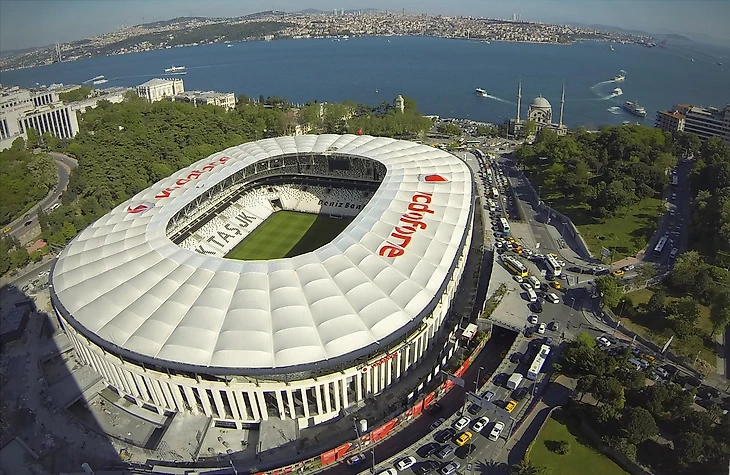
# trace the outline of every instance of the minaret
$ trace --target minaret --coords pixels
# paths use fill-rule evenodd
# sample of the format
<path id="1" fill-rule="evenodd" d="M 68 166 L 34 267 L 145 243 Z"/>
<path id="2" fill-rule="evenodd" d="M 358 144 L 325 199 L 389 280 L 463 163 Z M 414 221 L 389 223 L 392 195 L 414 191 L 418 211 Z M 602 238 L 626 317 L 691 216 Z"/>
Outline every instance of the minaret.
<path id="1" fill-rule="evenodd" d="M 517 111 L 516 122 L 518 123 L 520 122 L 520 118 L 521 98 L 521 80 L 520 78 L 518 85 L 517 107 Z"/>
<path id="2" fill-rule="evenodd" d="M 560 112 L 559 119 L 559 127 L 563 127 L 563 114 L 564 110 L 565 94 L 565 83 L 563 83 L 562 93 L 561 98 Z"/>

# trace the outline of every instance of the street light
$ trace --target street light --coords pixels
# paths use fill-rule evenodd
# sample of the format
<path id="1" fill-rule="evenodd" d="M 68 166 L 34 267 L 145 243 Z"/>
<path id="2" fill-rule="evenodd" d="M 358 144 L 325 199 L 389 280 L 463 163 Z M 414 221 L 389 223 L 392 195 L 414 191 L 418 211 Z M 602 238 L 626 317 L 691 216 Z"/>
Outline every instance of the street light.
<path id="1" fill-rule="evenodd" d="M 479 392 L 480 386 L 480 375 L 482 370 L 484 370 L 484 366 L 480 366 L 478 371 L 477 378 L 475 382 L 475 392 Z"/>

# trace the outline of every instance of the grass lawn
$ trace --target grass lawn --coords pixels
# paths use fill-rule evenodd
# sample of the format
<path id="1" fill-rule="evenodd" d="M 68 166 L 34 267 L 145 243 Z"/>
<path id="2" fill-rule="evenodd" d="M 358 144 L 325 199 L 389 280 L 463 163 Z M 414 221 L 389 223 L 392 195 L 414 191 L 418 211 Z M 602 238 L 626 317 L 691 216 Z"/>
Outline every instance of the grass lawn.
<path id="1" fill-rule="evenodd" d="M 580 431 L 580 422 L 573 418 L 563 416 L 560 410 L 556 410 L 546 421 L 536 439 L 528 456 L 530 461 L 539 466 L 546 466 L 552 469 L 552 474 L 569 475 L 584 475 L 589 474 L 612 475 L 620 475 L 628 473 L 610 459 L 595 449 Z M 562 455 L 552 452 L 547 448 L 558 441 L 567 441 L 571 444 L 569 454 Z"/>
<path id="2" fill-rule="evenodd" d="M 226 258 L 241 260 L 266 260 L 290 257 L 310 252 L 317 249 L 330 241 L 343 231 L 352 220 L 352 218 L 335 219 L 328 216 L 288 211 L 278 211 L 268 218 L 240 243 L 226 255 Z"/>
<path id="3" fill-rule="evenodd" d="M 643 306 L 659 288 L 646 288 L 627 293 L 626 297 L 636 309 L 635 311 L 626 311 L 619 306 L 616 313 L 626 327 L 635 332 L 661 346 L 665 343 L 672 333 L 669 328 L 670 323 L 664 317 L 650 314 L 643 310 Z M 716 357 L 715 344 L 711 341 L 709 336 L 712 330 L 712 324 L 709 317 L 710 309 L 699 303 L 700 316 L 696 326 L 700 331 L 701 337 L 701 344 L 700 348 L 675 336 L 671 351 L 675 354 L 685 356 L 693 360 L 699 350 L 701 359 L 713 366 L 716 364 Z M 682 295 L 673 295 L 670 289 L 664 288 L 667 295 L 667 302 L 678 300 Z"/>

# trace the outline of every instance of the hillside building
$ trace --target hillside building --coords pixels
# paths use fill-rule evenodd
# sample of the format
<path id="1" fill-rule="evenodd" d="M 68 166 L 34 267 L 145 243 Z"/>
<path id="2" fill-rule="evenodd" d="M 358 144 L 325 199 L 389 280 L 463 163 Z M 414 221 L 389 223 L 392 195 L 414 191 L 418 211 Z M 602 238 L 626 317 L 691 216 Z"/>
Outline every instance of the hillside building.
<path id="1" fill-rule="evenodd" d="M 138 96 L 143 98 L 150 102 L 155 102 L 163 99 L 167 97 L 173 98 L 176 95 L 184 93 L 184 84 L 182 79 L 178 78 L 166 78 L 168 79 L 154 78 L 136 87 Z"/>
<path id="2" fill-rule="evenodd" d="M 673 133 L 684 131 L 686 117 L 676 110 L 672 111 L 657 111 L 655 122 L 655 127 L 660 129 L 663 131 Z"/>
<path id="3" fill-rule="evenodd" d="M 684 104 L 674 104 L 674 110 L 685 117 L 684 131 L 694 133 L 703 141 L 705 141 L 712 137 L 720 137 L 726 144 L 730 144 L 730 104 L 726 105 L 722 110 L 715 107 L 701 107 Z"/>

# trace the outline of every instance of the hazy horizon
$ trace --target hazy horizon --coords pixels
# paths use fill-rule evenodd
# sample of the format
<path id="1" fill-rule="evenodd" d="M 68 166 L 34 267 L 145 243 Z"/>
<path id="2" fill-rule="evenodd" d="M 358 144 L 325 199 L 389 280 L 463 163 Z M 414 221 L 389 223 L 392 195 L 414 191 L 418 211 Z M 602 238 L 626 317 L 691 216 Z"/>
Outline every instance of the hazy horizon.
<path id="1" fill-rule="evenodd" d="M 244 4 L 231 0 L 211 0 L 204 2 L 193 0 L 156 0 L 152 2 L 139 0 L 1 0 L 0 5 L 0 50 L 9 51 L 49 45 L 58 42 L 71 42 L 117 30 L 122 26 L 129 26 L 187 16 L 216 17 L 233 17 L 269 10 L 300 11 L 308 8 L 329 11 L 335 9 L 374 9 L 450 15 L 468 15 L 510 19 L 513 13 L 519 14 L 524 21 L 539 21 L 549 23 L 573 23 L 596 24 L 656 34 L 680 34 L 701 42 L 713 39 L 722 44 L 730 45 L 730 29 L 726 20 L 730 17 L 730 2 L 715 0 L 496 0 L 460 0 L 447 4 L 433 0 L 403 0 L 396 2 L 381 0 L 315 0 L 305 3 L 300 0 L 249 0 Z"/>

